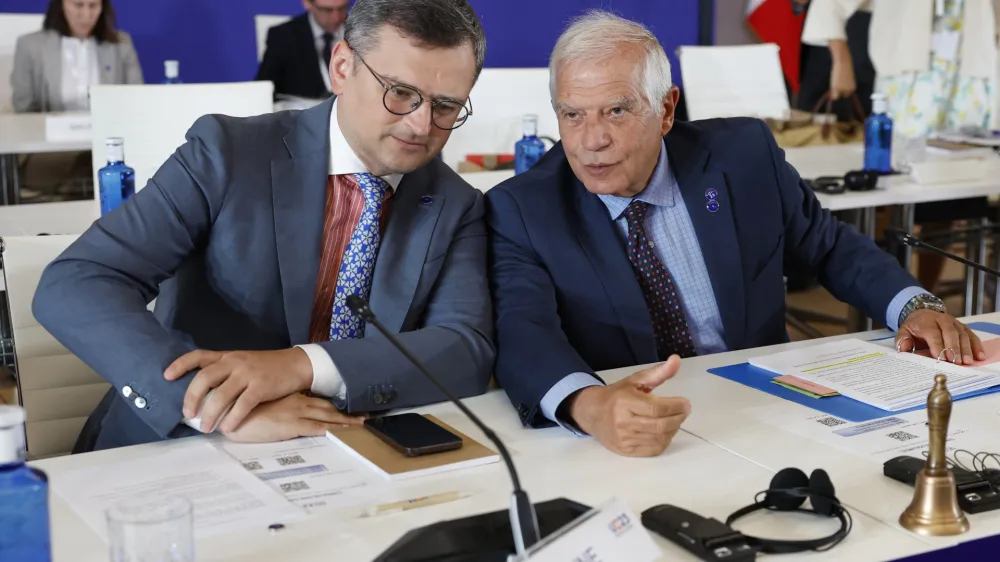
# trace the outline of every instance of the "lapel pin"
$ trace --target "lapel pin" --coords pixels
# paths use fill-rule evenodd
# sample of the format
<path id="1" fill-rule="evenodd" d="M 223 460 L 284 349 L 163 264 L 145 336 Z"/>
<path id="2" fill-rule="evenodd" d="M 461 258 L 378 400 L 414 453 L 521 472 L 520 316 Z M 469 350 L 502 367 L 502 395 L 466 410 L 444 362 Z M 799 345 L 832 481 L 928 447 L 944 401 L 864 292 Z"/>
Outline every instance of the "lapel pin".
<path id="1" fill-rule="evenodd" d="M 705 193 L 706 199 L 712 201 L 716 200 L 718 196 L 718 191 L 714 188 L 709 188 Z"/>
<path id="2" fill-rule="evenodd" d="M 434 200 L 432 196 L 426 195 L 425 195 L 421 197 L 420 202 L 423 205 L 428 205 L 432 204 Z"/>
<path id="3" fill-rule="evenodd" d="M 708 201 L 706 205 L 707 210 L 712 213 L 716 212 L 720 209 L 720 205 L 718 201 L 713 199 Z"/>

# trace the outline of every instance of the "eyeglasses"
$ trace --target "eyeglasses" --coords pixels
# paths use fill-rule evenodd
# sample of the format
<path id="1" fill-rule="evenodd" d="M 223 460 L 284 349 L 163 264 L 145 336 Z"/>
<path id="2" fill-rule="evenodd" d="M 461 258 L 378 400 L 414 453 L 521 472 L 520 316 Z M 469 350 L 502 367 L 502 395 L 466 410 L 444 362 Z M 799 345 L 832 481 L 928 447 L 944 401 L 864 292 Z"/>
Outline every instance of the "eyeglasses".
<path id="1" fill-rule="evenodd" d="M 328 7 L 320 6 L 316 5 L 315 1 L 311 0 L 310 2 L 317 11 L 325 15 L 330 15 L 335 13 L 342 14 L 348 12 L 350 7 L 347 3 L 343 6 L 337 7 Z"/>
<path id="2" fill-rule="evenodd" d="M 391 113 L 401 116 L 415 112 L 425 101 L 423 95 L 417 90 L 408 86 L 388 84 L 386 80 L 378 75 L 356 52 L 357 57 L 384 89 L 383 105 Z M 454 100 L 437 100 L 431 101 L 431 118 L 434 125 L 443 130 L 453 130 L 463 125 L 473 113 L 470 98 L 468 107 Z"/>

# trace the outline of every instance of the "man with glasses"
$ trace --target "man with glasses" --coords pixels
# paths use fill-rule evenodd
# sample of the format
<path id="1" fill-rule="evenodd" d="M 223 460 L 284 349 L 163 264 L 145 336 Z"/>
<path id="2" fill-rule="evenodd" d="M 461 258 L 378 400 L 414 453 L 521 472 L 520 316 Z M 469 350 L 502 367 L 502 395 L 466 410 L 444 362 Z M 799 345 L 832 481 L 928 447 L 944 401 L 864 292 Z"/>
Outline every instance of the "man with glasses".
<path id="1" fill-rule="evenodd" d="M 350 0 L 301 0 L 307 12 L 283 24 L 269 29 L 265 53 L 260 65 L 256 80 L 274 82 L 275 93 L 314 99 L 323 99 L 331 96 L 332 88 L 329 68 L 333 45 L 344 38 L 344 27 L 350 7 Z"/>
<path id="2" fill-rule="evenodd" d="M 108 448 L 219 430 L 235 441 L 272 441 L 323 433 L 327 423 L 356 424 L 365 412 L 416 406 L 445 398 L 374 329 L 353 316 L 344 303 L 353 294 L 369 298 L 375 314 L 460 397 L 484 392 L 493 368 L 492 320 L 487 278 L 483 197 L 436 157 L 453 131 L 472 116 L 469 94 L 484 62 L 485 40 L 477 16 L 464 0 L 358 0 L 347 22 L 344 39 L 332 48 L 330 71 L 335 98 L 304 112 L 286 112 L 244 119 L 205 115 L 188 131 L 187 140 L 135 197 L 99 220 L 45 271 L 34 300 L 34 315 L 61 343 L 114 385 L 81 433 L 77 451 Z M 155 297 L 155 313 L 145 309 Z"/>

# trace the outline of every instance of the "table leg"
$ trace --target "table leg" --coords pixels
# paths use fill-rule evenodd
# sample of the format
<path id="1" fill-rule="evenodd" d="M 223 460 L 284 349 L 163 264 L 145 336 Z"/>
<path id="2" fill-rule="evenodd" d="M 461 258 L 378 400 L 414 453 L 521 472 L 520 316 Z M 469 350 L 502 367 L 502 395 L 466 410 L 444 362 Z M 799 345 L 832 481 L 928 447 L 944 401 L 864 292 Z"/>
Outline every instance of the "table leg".
<path id="1" fill-rule="evenodd" d="M 984 217 L 980 219 L 980 227 L 982 227 L 977 236 L 978 242 L 978 251 L 975 261 L 980 264 L 988 262 L 987 251 L 987 237 L 985 229 L 989 223 L 988 218 Z M 975 314 L 979 315 L 983 314 L 985 294 L 985 284 L 986 280 L 985 273 L 981 271 L 976 271 L 976 289 Z"/>
<path id="2" fill-rule="evenodd" d="M 3 205 L 19 204 L 20 200 L 20 184 L 18 164 L 18 155 L 14 154 L 4 154 L 0 156 L 0 191 L 2 191 L 2 199 Z"/>

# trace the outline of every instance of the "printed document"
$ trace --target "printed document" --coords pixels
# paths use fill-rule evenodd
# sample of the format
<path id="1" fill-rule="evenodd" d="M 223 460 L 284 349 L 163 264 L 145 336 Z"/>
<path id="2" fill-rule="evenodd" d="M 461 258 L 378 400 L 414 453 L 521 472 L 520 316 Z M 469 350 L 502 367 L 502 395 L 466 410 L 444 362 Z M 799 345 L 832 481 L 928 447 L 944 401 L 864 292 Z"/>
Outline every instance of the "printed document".
<path id="1" fill-rule="evenodd" d="M 910 353 L 898 353 L 881 345 L 856 339 L 849 339 L 751 359 L 750 365 L 782 375 L 792 375 L 834 390 L 845 396 L 887 411 L 896 411 L 924 404 L 938 374 L 946 374 L 948 388 L 953 397 L 1000 384 L 1000 373 L 982 368 L 960 366 Z"/>
<path id="2" fill-rule="evenodd" d="M 324 437 L 307 437 L 284 442 L 255 444 L 243 444 L 220 440 L 216 446 L 237 459 L 245 469 L 284 495 L 288 500 L 309 511 L 347 507 L 374 501 L 387 492 L 382 480 Z"/>
<path id="3" fill-rule="evenodd" d="M 52 480 L 53 490 L 66 501 L 81 519 L 85 521 L 107 542 L 105 510 L 121 500 L 147 497 L 151 500 L 173 495 L 185 496 L 194 506 L 194 531 L 196 539 L 256 527 L 262 531 L 275 521 L 286 522 L 305 517 L 305 512 L 288 501 L 280 494 L 246 471 L 241 465 L 206 441 L 198 440 L 188 445 L 173 448 L 169 451 L 115 464 L 73 471 Z"/>

